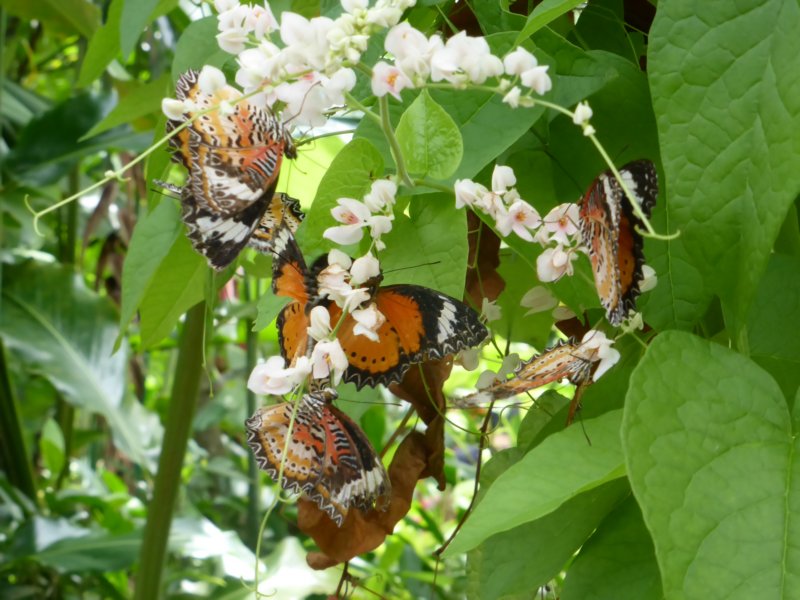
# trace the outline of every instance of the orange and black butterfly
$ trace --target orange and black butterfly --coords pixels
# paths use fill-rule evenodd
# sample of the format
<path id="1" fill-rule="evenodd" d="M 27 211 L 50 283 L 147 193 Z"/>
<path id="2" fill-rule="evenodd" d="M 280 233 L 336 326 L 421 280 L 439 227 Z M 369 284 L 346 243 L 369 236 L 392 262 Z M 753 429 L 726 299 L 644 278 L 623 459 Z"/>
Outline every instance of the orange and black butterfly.
<path id="1" fill-rule="evenodd" d="M 581 344 L 573 341 L 559 343 L 554 347 L 520 364 L 512 378 L 496 382 L 492 385 L 480 391 L 460 399 L 458 405 L 467 406 L 511 397 L 566 378 L 573 384 L 578 386 L 588 384 L 591 380 L 595 361 L 581 350 Z"/>
<path id="2" fill-rule="evenodd" d="M 582 199 L 580 206 L 580 230 L 584 245 L 587 246 L 593 270 L 597 291 L 610 323 L 617 326 L 635 309 L 635 302 L 640 292 L 639 285 L 643 278 L 642 269 L 644 262 L 642 237 L 635 227 L 644 225 L 635 214 L 626 195 L 611 171 L 606 171 L 594 181 Z M 647 160 L 638 160 L 625 165 L 619 171 L 644 214 L 649 217 L 658 195 L 657 173 L 652 162 Z"/>
<path id="3" fill-rule="evenodd" d="M 387 319 L 377 331 L 378 341 L 354 333 L 355 320 L 348 314 L 336 333 L 349 362 L 343 378 L 359 387 L 399 382 L 412 364 L 443 357 L 479 344 L 488 334 L 477 313 L 459 300 L 425 287 L 407 284 L 380 286 L 382 275 L 365 283 L 377 308 Z M 273 290 L 276 295 L 292 298 L 277 318 L 282 356 L 291 363 L 295 357 L 307 353 L 310 338 L 307 332 L 310 310 L 320 304 L 328 309 L 332 325 L 338 323 L 343 311 L 330 299 L 318 297 L 317 276 L 327 265 L 327 256 L 323 255 L 308 269 L 290 229 L 281 226 L 275 237 L 273 268 Z"/>
<path id="4" fill-rule="evenodd" d="M 260 408 L 246 423 L 248 442 L 260 467 L 276 481 L 283 461 L 282 487 L 287 490 L 305 494 L 340 527 L 351 507 L 370 510 L 381 496 L 389 496 L 391 484 L 383 464 L 364 433 L 349 417 L 332 405 L 337 393 L 330 388 L 305 394 L 299 402 L 291 432 L 289 428 L 294 408 L 292 403 L 287 402 Z"/>
<path id="5" fill-rule="evenodd" d="M 216 110 L 200 116 L 170 139 L 174 160 L 184 165 L 189 173 L 187 183 L 180 191 L 183 218 L 188 230 L 188 236 L 196 250 L 203 254 L 214 269 L 223 269 L 233 261 L 245 246 L 249 245 L 262 252 L 269 252 L 275 228 L 283 222 L 294 231 L 304 216 L 297 201 L 285 194 L 274 194 L 283 157 L 296 158 L 296 151 L 290 135 L 279 120 L 268 110 L 239 99 L 241 92 L 230 86 L 224 86 L 213 94 L 204 93 L 199 87 L 198 72 L 191 70 L 181 75 L 176 85 L 176 95 L 179 100 L 192 102 L 198 112 L 228 102 L 231 111 Z M 180 120 L 167 120 L 167 131 L 170 132 L 191 119 L 190 113 L 185 113 Z"/>

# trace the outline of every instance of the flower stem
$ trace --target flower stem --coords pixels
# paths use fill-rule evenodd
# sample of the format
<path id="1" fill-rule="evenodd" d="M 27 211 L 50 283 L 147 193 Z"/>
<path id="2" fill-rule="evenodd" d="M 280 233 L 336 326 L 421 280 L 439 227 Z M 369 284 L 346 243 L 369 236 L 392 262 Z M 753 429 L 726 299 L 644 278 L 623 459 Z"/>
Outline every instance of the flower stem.
<path id="1" fill-rule="evenodd" d="M 385 136 L 389 143 L 391 152 L 395 162 L 399 179 L 408 187 L 413 187 L 413 183 L 406 169 L 400 146 L 391 124 L 389 112 L 388 97 L 385 95 L 379 98 L 379 102 L 382 128 Z"/>

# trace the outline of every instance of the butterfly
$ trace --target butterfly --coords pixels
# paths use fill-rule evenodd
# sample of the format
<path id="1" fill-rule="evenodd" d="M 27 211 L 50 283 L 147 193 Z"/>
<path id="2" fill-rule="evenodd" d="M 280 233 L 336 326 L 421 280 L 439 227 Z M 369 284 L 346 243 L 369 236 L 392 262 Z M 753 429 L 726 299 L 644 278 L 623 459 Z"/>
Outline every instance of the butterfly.
<path id="1" fill-rule="evenodd" d="M 640 292 L 639 285 L 643 278 L 642 269 L 644 262 L 642 237 L 635 227 L 644 225 L 636 215 L 619 183 L 609 170 L 597 177 L 582 199 L 580 205 L 580 229 L 582 238 L 589 251 L 597 291 L 610 323 L 617 326 L 635 309 L 635 302 Z M 647 160 L 638 160 L 625 165 L 619 171 L 628 188 L 646 216 L 649 217 L 658 195 L 657 173 L 652 162 Z"/>
<path id="2" fill-rule="evenodd" d="M 351 507 L 370 510 L 381 496 L 389 496 L 391 484 L 383 464 L 364 433 L 350 418 L 331 404 L 337 395 L 333 389 L 326 389 L 304 394 L 297 405 L 295 417 L 292 424 L 293 403 L 287 402 L 261 408 L 246 421 L 247 440 L 261 469 L 265 471 L 276 481 L 283 461 L 282 487 L 287 490 L 305 494 L 340 527 Z"/>
<path id="3" fill-rule="evenodd" d="M 296 200 L 284 194 L 274 194 L 283 157 L 296 158 L 296 151 L 289 133 L 272 113 L 247 101 L 238 101 L 241 92 L 230 86 L 224 86 L 211 95 L 200 90 L 198 72 L 190 70 L 180 76 L 176 85 L 176 97 L 184 102 L 189 101 L 200 111 L 225 102 L 227 107 L 200 116 L 170 139 L 173 160 L 184 165 L 188 172 L 188 182 L 180 191 L 183 220 L 194 248 L 205 256 L 212 267 L 219 270 L 229 265 L 247 244 L 262 252 L 269 252 L 275 228 L 283 221 L 295 231 L 304 217 Z M 167 132 L 172 131 L 191 119 L 188 112 L 179 120 L 167 120 Z"/>
<path id="4" fill-rule="evenodd" d="M 444 357 L 480 343 L 489 335 L 477 313 L 459 300 L 425 287 L 407 284 L 380 286 L 382 274 L 365 284 L 376 307 L 387 319 L 377 331 L 378 341 L 372 341 L 366 336 L 354 334 L 355 320 L 347 315 L 337 332 L 337 337 L 350 364 L 343 375 L 344 381 L 354 383 L 357 388 L 399 382 L 413 363 Z M 273 293 L 293 299 L 282 310 L 277 319 L 282 356 L 290 362 L 297 356 L 307 353 L 311 339 L 307 333 L 310 309 L 321 304 L 329 310 L 331 324 L 339 323 L 342 310 L 329 299 L 319 297 L 317 276 L 327 265 L 327 256 L 323 255 L 309 269 L 290 230 L 282 226 L 276 235 L 273 265 Z"/>
<path id="5" fill-rule="evenodd" d="M 497 382 L 485 389 L 460 399 L 458 403 L 462 406 L 468 406 L 490 401 L 508 398 L 565 378 L 575 385 L 581 386 L 590 383 L 595 362 L 581 349 L 581 344 L 573 341 L 563 342 L 520 364 L 512 378 Z"/>

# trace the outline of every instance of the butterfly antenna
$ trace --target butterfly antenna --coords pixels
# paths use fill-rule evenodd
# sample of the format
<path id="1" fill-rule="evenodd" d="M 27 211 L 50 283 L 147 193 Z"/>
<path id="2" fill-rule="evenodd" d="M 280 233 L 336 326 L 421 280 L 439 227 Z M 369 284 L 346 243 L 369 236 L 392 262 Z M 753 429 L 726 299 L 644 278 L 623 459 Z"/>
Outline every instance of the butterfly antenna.
<path id="1" fill-rule="evenodd" d="M 430 261 L 432 262 L 422 263 L 401 267 L 397 267 L 389 270 L 383 271 L 383 275 L 390 273 L 392 273 L 404 270 L 413 269 L 426 266 L 431 266 L 442 263 L 439 261 Z"/>

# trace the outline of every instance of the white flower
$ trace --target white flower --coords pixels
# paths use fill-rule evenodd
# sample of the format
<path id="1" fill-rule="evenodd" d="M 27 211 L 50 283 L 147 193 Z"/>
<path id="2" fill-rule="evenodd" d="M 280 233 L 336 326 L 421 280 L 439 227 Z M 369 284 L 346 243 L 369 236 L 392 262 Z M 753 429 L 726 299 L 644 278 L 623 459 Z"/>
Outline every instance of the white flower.
<path id="1" fill-rule="evenodd" d="M 329 251 L 328 258 L 328 266 L 336 265 L 340 267 L 345 270 L 349 270 L 352 264 L 352 258 L 342 251 L 334 248 Z"/>
<path id="2" fill-rule="evenodd" d="M 322 84 L 323 78 L 319 73 L 313 72 L 303 75 L 300 79 L 290 82 L 280 83 L 274 90 L 274 97 L 286 104 L 286 110 L 291 116 L 295 123 L 312 127 L 323 126 L 327 121 L 324 111 L 331 105 L 331 101 Z"/>
<path id="3" fill-rule="evenodd" d="M 537 66 L 538 63 L 534 55 L 522 47 L 519 47 L 504 57 L 503 62 L 506 74 L 518 76 L 527 71 Z"/>
<path id="4" fill-rule="evenodd" d="M 258 47 L 245 50 L 238 55 L 237 60 L 239 67 L 234 80 L 248 93 L 260 88 L 266 83 L 279 78 L 285 56 L 276 45 L 266 40 L 262 40 Z"/>
<path id="5" fill-rule="evenodd" d="M 227 85 L 224 73 L 220 69 L 206 64 L 201 70 L 198 79 L 198 88 L 205 94 L 212 95 Z"/>
<path id="6" fill-rule="evenodd" d="M 328 337 L 332 331 L 330 321 L 330 314 L 327 308 L 323 306 L 315 306 L 311 311 L 309 317 L 310 325 L 307 329 L 308 334 L 315 340 L 319 341 Z"/>
<path id="7" fill-rule="evenodd" d="M 521 74 L 521 84 L 534 90 L 537 94 L 542 95 L 551 90 L 552 88 L 552 82 L 547 72 L 549 68 L 548 66 L 536 66 L 526 71 Z"/>
<path id="8" fill-rule="evenodd" d="M 656 287 L 657 283 L 657 276 L 655 270 L 650 266 L 646 264 L 642 266 L 642 270 L 643 278 L 640 283 L 639 288 L 642 293 L 649 291 Z"/>
<path id="9" fill-rule="evenodd" d="M 306 377 L 311 371 L 311 366 L 307 357 L 301 356 L 297 359 L 294 367 L 285 368 L 285 360 L 280 356 L 273 356 L 266 361 L 255 366 L 248 379 L 248 387 L 253 393 L 263 395 L 282 395 L 288 393 Z"/>
<path id="10" fill-rule="evenodd" d="M 385 7 L 376 7 L 368 10 L 366 20 L 369 23 L 383 28 L 387 28 L 397 24 L 402 16 L 402 10 L 398 8 L 389 6 Z"/>
<path id="11" fill-rule="evenodd" d="M 454 186 L 456 202 L 456 208 L 459 209 L 465 206 L 472 206 L 479 201 L 482 196 L 489 191 L 482 185 L 478 184 L 471 180 L 467 179 L 455 180 Z"/>
<path id="12" fill-rule="evenodd" d="M 572 263 L 577 257 L 574 253 L 565 251 L 561 246 L 556 246 L 558 247 L 545 249 L 543 253 L 537 257 L 537 275 L 541 282 L 552 282 L 557 280 L 565 274 L 572 275 L 573 271 Z"/>
<path id="13" fill-rule="evenodd" d="M 360 307 L 371 298 L 371 294 L 367 288 L 355 288 L 348 291 L 335 298 L 335 302 L 346 312 L 352 312 Z"/>
<path id="14" fill-rule="evenodd" d="M 542 286 L 536 286 L 525 293 L 520 302 L 520 306 L 531 309 L 525 313 L 525 316 L 549 310 L 557 306 L 558 302 L 557 298 L 546 288 Z"/>
<path id="15" fill-rule="evenodd" d="M 266 35 L 278 29 L 278 23 L 273 14 L 268 4 L 265 3 L 265 7 L 256 5 L 251 7 L 250 14 L 246 20 L 248 29 L 252 30 L 256 39 L 261 40 Z"/>
<path id="16" fill-rule="evenodd" d="M 170 120 L 182 120 L 184 112 L 187 110 L 184 102 L 171 98 L 164 98 L 161 105 L 162 111 Z"/>
<path id="17" fill-rule="evenodd" d="M 455 361 L 459 362 L 464 369 L 470 371 L 474 370 L 478 367 L 480 359 L 480 349 L 476 348 L 470 348 L 462 351 Z"/>
<path id="18" fill-rule="evenodd" d="M 388 93 L 395 97 L 396 99 L 401 100 L 400 92 L 404 89 L 414 87 L 413 82 L 396 66 L 391 65 L 383 61 L 379 61 L 373 68 L 373 72 L 371 82 L 371 88 L 374 95 L 378 97 L 384 96 Z"/>
<path id="19" fill-rule="evenodd" d="M 457 86 L 470 82 L 479 84 L 484 82 L 487 78 L 500 75 L 503 71 L 503 62 L 497 57 L 492 55 L 487 42 L 483 37 L 470 37 L 463 31 L 448 39 L 444 46 L 435 50 L 431 58 L 431 77 L 434 82 L 446 80 Z"/>
<path id="20" fill-rule="evenodd" d="M 380 273 L 380 266 L 379 261 L 378 261 L 370 252 L 354 261 L 350 270 L 351 280 L 355 284 L 363 283 L 379 275 Z"/>
<path id="21" fill-rule="evenodd" d="M 501 220 L 507 217 L 508 212 L 505 204 L 503 192 L 499 193 L 492 191 L 488 191 L 482 195 L 474 205 L 479 208 L 497 220 Z"/>
<path id="22" fill-rule="evenodd" d="M 369 224 L 368 221 L 372 216 L 368 207 L 363 203 L 357 200 L 349 198 L 341 198 L 337 200 L 337 206 L 331 209 L 331 213 L 335 220 L 343 225 L 329 228 L 324 231 L 323 237 L 342 245 L 347 245 L 355 243 L 361 240 L 363 236 L 363 227 Z"/>
<path id="23" fill-rule="evenodd" d="M 347 13 L 354 14 L 358 11 L 366 11 L 368 4 L 368 0 L 341 0 L 341 4 L 343 8 Z"/>
<path id="24" fill-rule="evenodd" d="M 315 379 L 322 379 L 330 375 L 334 386 L 339 383 L 345 370 L 348 368 L 348 361 L 344 352 L 338 339 L 328 341 L 319 341 L 314 347 L 311 358 L 312 368 L 312 374 Z"/>
<path id="25" fill-rule="evenodd" d="M 320 294 L 334 299 L 353 290 L 347 281 L 349 275 L 348 270 L 340 264 L 332 263 L 323 269 L 317 276 L 317 286 Z"/>
<path id="26" fill-rule="evenodd" d="M 613 340 L 609 340 L 606 336 L 604 332 L 596 330 L 589 330 L 583 337 L 579 348 L 581 355 L 593 362 L 600 361 L 593 375 L 593 380 L 595 381 L 620 360 L 620 353 L 616 350 L 612 348 Z"/>
<path id="27" fill-rule="evenodd" d="M 431 59 L 434 53 L 444 45 L 438 34 L 429 38 L 405 21 L 393 27 L 388 33 L 385 42 L 385 49 L 394 56 L 396 65 L 411 79 L 418 84 L 425 83 L 431 71 Z"/>
<path id="28" fill-rule="evenodd" d="M 377 239 L 384 234 L 392 230 L 392 224 L 393 216 L 376 215 L 368 218 L 367 220 L 370 227 L 370 234 L 373 239 Z"/>
<path id="29" fill-rule="evenodd" d="M 562 321 L 571 319 L 576 317 L 576 314 L 568 307 L 563 305 L 559 305 L 554 308 L 551 314 L 552 318 L 556 321 Z"/>
<path id="30" fill-rule="evenodd" d="M 577 204 L 573 203 L 565 203 L 557 206 L 550 210 L 543 220 L 542 225 L 542 230 L 548 233 L 548 240 L 563 245 L 568 246 L 572 244 L 571 237 L 578 233 L 579 213 L 579 208 Z"/>
<path id="31" fill-rule="evenodd" d="M 502 312 L 501 307 L 496 305 L 495 301 L 490 301 L 486 298 L 483 298 L 482 303 L 481 313 L 486 322 L 492 322 L 502 318 Z"/>
<path id="32" fill-rule="evenodd" d="M 383 211 L 386 207 L 390 207 L 394 205 L 397 192 L 397 186 L 391 179 L 380 179 L 373 182 L 369 193 L 365 195 L 363 200 L 365 205 L 369 208 L 371 212 L 375 213 Z"/>
<path id="33" fill-rule="evenodd" d="M 239 0 L 214 0 L 214 5 L 218 13 L 222 13 L 234 8 L 239 5 Z"/>
<path id="34" fill-rule="evenodd" d="M 580 125 L 582 126 L 587 123 L 592 118 L 593 112 L 588 103 L 589 102 L 580 102 L 576 107 L 573 117 L 573 121 L 576 125 Z"/>
<path id="35" fill-rule="evenodd" d="M 379 342 L 378 330 L 386 322 L 386 318 L 377 308 L 374 302 L 364 309 L 356 309 L 351 313 L 356 323 L 353 329 L 354 335 L 362 335 L 367 337 L 374 342 Z"/>
<path id="36" fill-rule="evenodd" d="M 492 190 L 496 193 L 504 193 L 509 188 L 513 187 L 516 183 L 516 177 L 511 167 L 499 165 L 495 165 L 492 176 Z"/>
<path id="37" fill-rule="evenodd" d="M 528 229 L 535 229 L 542 223 L 537 211 L 523 200 L 517 200 L 511 205 L 506 213 L 498 217 L 496 224 L 498 232 L 504 236 L 509 235 L 512 231 L 525 241 L 533 242 L 533 237 Z"/>
<path id="38" fill-rule="evenodd" d="M 519 366 L 519 354 L 513 353 L 505 357 L 504 358 L 500 367 L 496 373 L 490 370 L 484 371 L 479 377 L 476 387 L 479 389 L 483 389 L 489 387 L 496 381 L 502 381 L 506 379 L 507 375 L 515 370 Z"/>
<path id="39" fill-rule="evenodd" d="M 334 26 L 334 21 L 326 17 L 316 17 L 309 20 L 298 14 L 287 11 L 282 14 L 280 32 L 281 39 L 286 45 L 286 49 L 292 58 L 293 62 L 306 65 L 312 69 L 322 71 L 326 65 L 326 60 L 330 47 L 328 39 L 328 33 Z"/>
<path id="40" fill-rule="evenodd" d="M 515 86 L 503 97 L 502 101 L 507 104 L 513 108 L 519 107 L 520 103 L 521 93 L 521 89 L 517 86 Z"/>

